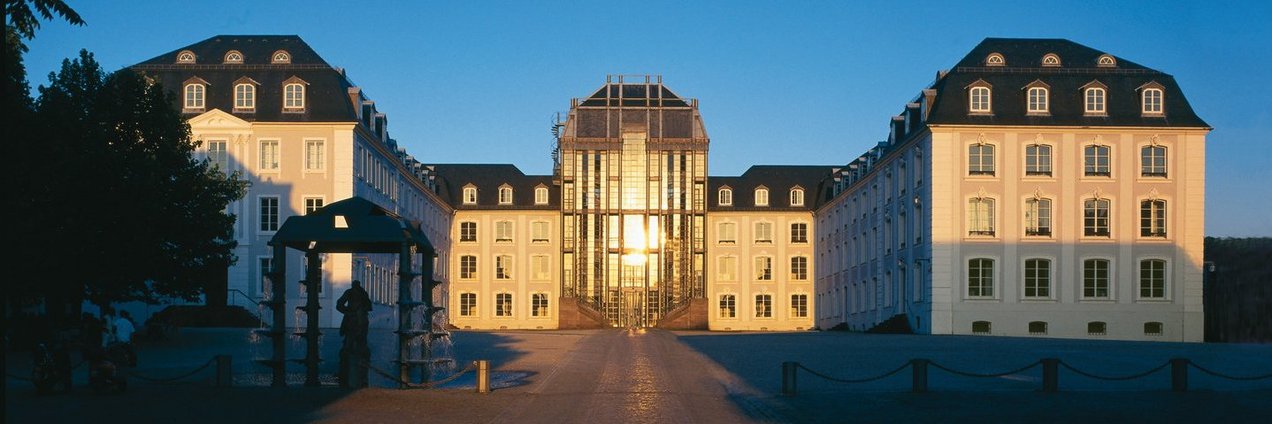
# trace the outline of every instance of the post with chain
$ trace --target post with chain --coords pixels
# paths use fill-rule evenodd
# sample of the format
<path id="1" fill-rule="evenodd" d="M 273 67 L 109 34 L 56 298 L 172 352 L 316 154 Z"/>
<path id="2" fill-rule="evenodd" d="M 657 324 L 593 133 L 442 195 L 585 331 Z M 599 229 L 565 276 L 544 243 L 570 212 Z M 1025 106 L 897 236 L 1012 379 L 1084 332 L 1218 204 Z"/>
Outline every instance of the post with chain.
<path id="1" fill-rule="evenodd" d="M 1189 360 L 1185 358 L 1174 358 L 1170 360 L 1171 368 L 1171 377 L 1172 390 L 1178 392 L 1184 392 L 1188 390 L 1188 374 Z"/>
<path id="2" fill-rule="evenodd" d="M 926 359 L 911 359 L 912 375 L 912 393 L 924 393 L 928 391 L 928 365 L 930 361 Z"/>
<path id="3" fill-rule="evenodd" d="M 478 360 L 474 361 L 477 375 L 476 376 L 477 380 L 476 389 L 477 393 L 486 394 L 490 392 L 489 360 Z"/>
<path id="4" fill-rule="evenodd" d="M 782 363 L 782 395 L 787 396 L 795 396 L 797 393 L 797 372 L 799 365 L 797 362 L 786 361 Z"/>
<path id="5" fill-rule="evenodd" d="M 232 364 L 231 355 L 215 355 L 216 373 L 216 387 L 232 387 Z"/>
<path id="6" fill-rule="evenodd" d="M 1043 387 L 1043 391 L 1047 393 L 1054 393 L 1058 391 L 1058 371 L 1060 359 L 1055 358 L 1045 358 L 1040 361 L 1043 368 L 1042 373 Z"/>

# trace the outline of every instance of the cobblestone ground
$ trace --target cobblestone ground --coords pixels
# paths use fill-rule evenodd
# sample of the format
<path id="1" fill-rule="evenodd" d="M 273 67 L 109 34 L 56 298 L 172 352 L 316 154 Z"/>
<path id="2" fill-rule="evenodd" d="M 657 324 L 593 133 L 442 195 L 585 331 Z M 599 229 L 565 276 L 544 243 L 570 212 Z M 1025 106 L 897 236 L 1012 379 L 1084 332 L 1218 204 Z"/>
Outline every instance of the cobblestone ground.
<path id="1" fill-rule="evenodd" d="M 250 359 L 267 355 L 244 329 L 186 329 L 177 340 L 141 344 L 139 375 L 158 377 L 186 374 L 220 353 L 233 355 L 237 388 L 213 388 L 210 369 L 178 382 L 164 383 L 132 378 L 128 393 L 97 396 L 84 387 L 84 369 L 76 370 L 76 388 L 68 394 L 37 396 L 29 382 L 6 378 L 5 422 L 358 422 L 479 422 L 483 423 L 664 422 L 705 423 L 776 422 L 1158 422 L 1263 421 L 1272 414 L 1272 380 L 1234 382 L 1191 373 L 1189 393 L 1170 393 L 1168 371 L 1127 382 L 1099 382 L 1061 371 L 1061 393 L 1039 393 L 1038 368 L 1015 375 L 976 379 L 931 370 L 931 394 L 909 394 L 909 371 L 873 383 L 854 385 L 827 382 L 802 372 L 797 396 L 780 396 L 780 363 L 789 360 L 838 377 L 857 377 L 889 371 L 909 358 L 924 357 L 955 369 L 986 373 L 1015 368 L 1043 357 L 1057 357 L 1093 373 L 1127 376 L 1173 357 L 1186 357 L 1221 372 L 1244 375 L 1272 372 L 1272 345 L 1222 345 L 932 336 L 888 336 L 830 332 L 778 333 L 717 333 L 646 330 L 455 332 L 453 353 L 461 365 L 476 359 L 491 360 L 496 391 L 477 395 L 471 373 L 435 390 L 397 390 L 388 379 L 373 378 L 375 387 L 356 391 L 328 387 L 271 388 L 251 385 L 265 377 Z M 388 369 L 395 344 L 391 332 L 373 333 L 373 362 Z M 21 353 L 9 353 L 5 363 L 8 375 L 29 375 L 30 358 Z M 323 340 L 323 375 L 334 373 L 336 341 Z"/>

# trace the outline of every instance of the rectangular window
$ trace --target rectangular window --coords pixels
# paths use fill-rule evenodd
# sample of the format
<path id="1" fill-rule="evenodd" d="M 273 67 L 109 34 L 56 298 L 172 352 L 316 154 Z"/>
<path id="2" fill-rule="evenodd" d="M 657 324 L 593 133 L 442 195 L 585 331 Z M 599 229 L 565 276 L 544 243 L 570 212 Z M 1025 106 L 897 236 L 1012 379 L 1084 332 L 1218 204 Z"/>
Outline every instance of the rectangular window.
<path id="1" fill-rule="evenodd" d="M 240 111 L 249 111 L 254 110 L 255 104 L 255 86 L 250 84 L 239 84 L 235 86 L 235 98 L 234 109 Z"/>
<path id="2" fill-rule="evenodd" d="M 512 294 L 508 293 L 498 293 L 496 296 L 496 317 L 511 317 L 513 314 Z"/>
<path id="3" fill-rule="evenodd" d="M 279 140 L 260 140 L 259 163 L 259 170 L 264 171 L 278 171 L 280 166 L 279 159 Z"/>
<path id="4" fill-rule="evenodd" d="M 207 152 L 207 157 L 210 165 L 215 167 L 223 172 L 229 173 L 227 141 L 223 140 L 213 140 L 208 141 Z"/>
<path id="5" fill-rule="evenodd" d="M 1143 91 L 1142 100 L 1143 105 L 1142 112 L 1145 114 L 1162 114 L 1163 112 L 1162 102 L 1163 94 L 1162 90 L 1158 89 L 1146 89 Z"/>
<path id="6" fill-rule="evenodd" d="M 968 204 L 968 223 L 969 227 L 968 234 L 971 236 L 995 236 L 994 219 L 994 199 L 988 198 L 970 198 Z"/>
<path id="7" fill-rule="evenodd" d="M 548 204 L 549 200 L 549 192 L 547 188 L 543 187 L 537 187 L 534 192 L 534 203 L 537 205 L 544 205 Z"/>
<path id="8" fill-rule="evenodd" d="M 760 294 L 755 296 L 755 317 L 760 318 L 770 318 L 773 316 L 772 305 L 772 295 L 768 294 Z"/>
<path id="9" fill-rule="evenodd" d="M 495 258 L 495 278 L 501 280 L 512 279 L 511 271 L 512 273 L 512 256 L 508 255 L 497 255 Z"/>
<path id="10" fill-rule="evenodd" d="M 1110 295 L 1109 289 L 1110 283 L 1110 263 L 1108 260 L 1096 259 L 1088 259 L 1083 261 L 1083 297 L 1097 299 L 1102 298 L 1107 299 Z"/>
<path id="11" fill-rule="evenodd" d="M 808 243 L 808 223 L 791 223 L 791 234 L 790 243 Z"/>
<path id="12" fill-rule="evenodd" d="M 477 260 L 476 256 L 470 255 L 464 255 L 460 257 L 460 279 L 472 279 L 476 278 L 477 272 Z"/>
<path id="13" fill-rule="evenodd" d="M 532 296 L 532 306 L 531 304 L 532 317 L 549 317 L 549 300 L 547 294 L 543 293 L 534 293 Z"/>
<path id="14" fill-rule="evenodd" d="M 477 316 L 477 295 L 474 293 L 460 293 L 460 315 L 466 317 Z"/>
<path id="15" fill-rule="evenodd" d="M 759 256 L 755 258 L 755 279 L 759 281 L 772 281 L 772 257 L 764 256 Z"/>
<path id="16" fill-rule="evenodd" d="M 993 176 L 995 172 L 994 146 L 989 144 L 971 144 L 968 149 L 969 155 L 969 175 L 984 175 Z"/>
<path id="17" fill-rule="evenodd" d="M 464 187 L 462 193 L 463 203 L 468 205 L 477 204 L 477 189 L 473 187 Z"/>
<path id="18" fill-rule="evenodd" d="M 320 197 L 304 197 L 305 207 L 305 215 L 309 215 L 311 213 L 320 209 L 324 206 L 324 199 Z"/>
<path id="19" fill-rule="evenodd" d="M 531 274 L 534 280 L 540 281 L 549 280 L 551 276 L 551 272 L 550 257 L 546 255 L 536 255 L 531 257 Z"/>
<path id="20" fill-rule="evenodd" d="M 808 294 L 791 294 L 791 318 L 806 318 L 808 315 Z"/>
<path id="21" fill-rule="evenodd" d="M 1028 89 L 1028 113 L 1047 113 L 1049 109 L 1048 102 L 1048 92 L 1045 88 L 1037 87 Z"/>
<path id="22" fill-rule="evenodd" d="M 1151 259 L 1149 260 L 1144 260 L 1140 262 L 1140 297 L 1146 299 L 1164 299 L 1166 283 L 1165 277 L 1166 269 L 1166 264 L 1165 260 Z"/>
<path id="23" fill-rule="evenodd" d="M 791 258 L 790 264 L 791 268 L 791 279 L 802 281 L 808 279 L 808 258 L 803 256 L 796 256 Z"/>
<path id="24" fill-rule="evenodd" d="M 532 236 L 532 243 L 549 243 L 550 224 L 549 222 L 541 221 L 531 222 Z"/>
<path id="25" fill-rule="evenodd" d="M 719 318 L 736 318 L 736 296 L 732 294 L 725 294 L 720 296 L 719 303 Z"/>
<path id="26" fill-rule="evenodd" d="M 505 205 L 513 203 L 513 190 L 508 187 L 502 187 L 498 189 L 498 203 Z"/>
<path id="27" fill-rule="evenodd" d="M 260 278 L 260 289 L 259 293 L 264 294 L 272 293 L 272 288 L 270 284 L 270 279 L 269 274 L 273 271 L 272 261 L 272 257 L 262 257 L 258 259 L 258 270 Z"/>
<path id="28" fill-rule="evenodd" d="M 1051 236 L 1051 201 L 1048 199 L 1027 199 L 1025 207 L 1025 232 L 1026 236 Z"/>
<path id="29" fill-rule="evenodd" d="M 1025 264 L 1025 298 L 1050 298 L 1050 273 L 1051 261 L 1047 259 L 1026 259 Z"/>
<path id="30" fill-rule="evenodd" d="M 985 258 L 978 258 L 969 260 L 968 273 L 968 297 L 987 298 L 994 296 L 993 276 L 994 268 L 994 260 Z"/>
<path id="31" fill-rule="evenodd" d="M 1026 176 L 1052 176 L 1052 161 L 1051 146 L 1035 144 L 1026 146 Z"/>
<path id="32" fill-rule="evenodd" d="M 718 257 L 719 270 L 718 268 L 718 277 L 720 281 L 736 281 L 737 277 L 737 257 L 731 256 Z"/>
<path id="33" fill-rule="evenodd" d="M 764 243 L 768 244 L 773 242 L 773 227 L 772 223 L 766 222 L 757 222 L 754 227 L 755 229 L 755 243 Z"/>
<path id="34" fill-rule="evenodd" d="M 513 239 L 513 223 L 510 221 L 499 221 L 495 223 L 495 242 L 511 242 Z"/>
<path id="35" fill-rule="evenodd" d="M 767 189 L 757 189 L 754 191 L 755 201 L 755 206 L 769 206 L 769 193 Z"/>
<path id="36" fill-rule="evenodd" d="M 1166 162 L 1166 148 L 1159 146 L 1146 146 L 1141 149 L 1141 165 L 1143 177 L 1167 177 Z"/>
<path id="37" fill-rule="evenodd" d="M 277 231 L 279 226 L 279 198 L 275 196 L 263 196 L 259 198 L 259 229 L 263 232 L 270 232 Z"/>
<path id="38" fill-rule="evenodd" d="M 477 222 L 460 222 L 460 242 L 477 242 Z"/>
<path id="39" fill-rule="evenodd" d="M 1106 199 L 1086 199 L 1084 202 L 1084 236 L 1110 237 L 1110 220 L 1109 216 L 1110 208 L 1110 201 Z"/>
<path id="40" fill-rule="evenodd" d="M 305 105 L 304 98 L 304 88 L 301 84 L 295 83 L 285 85 L 284 90 L 284 108 L 293 110 L 304 109 Z"/>
<path id="41" fill-rule="evenodd" d="M 1154 237 L 1163 238 L 1167 236 L 1166 227 L 1166 202 L 1163 200 L 1150 200 L 1141 201 L 1141 237 Z"/>
<path id="42" fill-rule="evenodd" d="M 1086 176 L 1111 176 L 1110 159 L 1110 149 L 1108 146 L 1094 145 L 1089 145 L 1084 148 L 1084 172 Z"/>
<path id="43" fill-rule="evenodd" d="M 1105 98 L 1106 91 L 1101 88 L 1088 88 L 1085 93 L 1085 105 L 1084 112 L 1088 114 L 1101 115 L 1106 113 Z"/>
<path id="44" fill-rule="evenodd" d="M 305 170 L 310 171 L 319 171 L 325 169 L 325 152 L 324 147 L 326 143 L 322 140 L 305 140 Z"/>
<path id="45" fill-rule="evenodd" d="M 970 101 L 969 108 L 970 112 L 977 113 L 989 113 L 991 110 L 990 89 L 987 87 L 973 87 L 970 91 Z"/>
<path id="46" fill-rule="evenodd" d="M 736 243 L 736 223 L 728 222 L 723 222 L 718 224 L 718 241 L 722 244 L 732 244 Z"/>

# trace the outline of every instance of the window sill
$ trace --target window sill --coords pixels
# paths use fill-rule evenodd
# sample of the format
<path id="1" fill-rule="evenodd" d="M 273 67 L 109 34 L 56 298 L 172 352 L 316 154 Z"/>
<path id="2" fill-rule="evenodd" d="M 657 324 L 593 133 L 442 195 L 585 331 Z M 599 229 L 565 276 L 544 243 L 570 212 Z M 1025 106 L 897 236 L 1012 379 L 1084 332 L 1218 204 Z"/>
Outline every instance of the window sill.
<path id="1" fill-rule="evenodd" d="M 1108 298 L 1080 298 L 1079 302 L 1085 303 L 1100 304 L 1112 304 L 1116 303 L 1116 299 Z"/>
<path id="2" fill-rule="evenodd" d="M 1036 179 L 1053 179 L 1055 178 L 1052 173 L 1048 172 L 1026 172 L 1025 178 Z"/>
<path id="3" fill-rule="evenodd" d="M 232 113 L 239 114 L 253 114 L 257 112 L 254 108 L 249 109 L 245 109 L 236 108 L 232 109 Z"/>
<path id="4" fill-rule="evenodd" d="M 1085 117 L 1098 118 L 1107 118 L 1108 116 L 1107 112 L 1100 112 L 1086 111 L 1083 116 Z"/>
<path id="5" fill-rule="evenodd" d="M 1053 298 L 1049 297 L 1024 297 L 1019 300 L 1023 303 L 1034 303 L 1038 304 L 1053 303 L 1059 303 L 1058 299 Z"/>
<path id="6" fill-rule="evenodd" d="M 296 109 L 292 109 L 284 108 L 281 113 L 290 114 L 302 114 L 306 112 L 306 110 L 302 108 Z"/>
<path id="7" fill-rule="evenodd" d="M 1170 299 L 1162 298 L 1140 298 L 1136 299 L 1136 303 L 1157 304 L 1170 304 L 1174 302 Z"/>
<path id="8" fill-rule="evenodd" d="M 206 110 L 203 108 L 183 108 L 181 113 L 188 114 L 197 114 L 204 113 Z"/>

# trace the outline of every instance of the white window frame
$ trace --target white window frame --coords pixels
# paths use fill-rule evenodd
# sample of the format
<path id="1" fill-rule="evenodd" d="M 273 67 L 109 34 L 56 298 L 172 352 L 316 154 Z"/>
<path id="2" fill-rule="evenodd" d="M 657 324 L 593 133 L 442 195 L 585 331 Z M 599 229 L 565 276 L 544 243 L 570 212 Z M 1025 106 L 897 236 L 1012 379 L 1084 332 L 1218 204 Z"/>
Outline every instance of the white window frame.
<path id="1" fill-rule="evenodd" d="M 770 202 L 769 194 L 769 190 L 766 188 L 758 188 L 754 190 L 754 200 L 755 206 L 769 206 Z"/>
<path id="2" fill-rule="evenodd" d="M 1140 176 L 1143 178 L 1167 178 L 1169 175 L 1168 167 L 1169 163 L 1168 152 L 1168 147 L 1160 145 L 1151 144 L 1141 146 L 1140 153 L 1141 171 Z"/>
<path id="3" fill-rule="evenodd" d="M 542 319 L 551 317 L 551 311 L 550 307 L 551 303 L 548 293 L 542 292 L 532 292 L 530 295 L 530 304 L 531 318 L 537 318 Z"/>
<path id="4" fill-rule="evenodd" d="M 276 232 L 281 225 L 282 219 L 282 210 L 281 197 L 277 195 L 259 195 L 257 198 L 257 224 L 258 233 L 263 234 L 272 234 Z M 273 199 L 273 214 L 272 225 L 267 225 L 268 222 L 265 208 L 266 199 Z"/>
<path id="5" fill-rule="evenodd" d="M 476 187 L 469 186 L 462 189 L 462 203 L 466 205 L 473 205 L 477 204 L 478 198 L 478 192 Z"/>
<path id="6" fill-rule="evenodd" d="M 719 244 L 737 244 L 737 223 L 731 221 L 717 222 L 717 239 Z"/>
<path id="7" fill-rule="evenodd" d="M 1169 204 L 1168 200 L 1157 198 L 1146 198 L 1139 201 L 1139 230 L 1138 234 L 1142 238 L 1155 239 L 1164 239 L 1168 238 L 1169 234 L 1168 230 Z"/>
<path id="8" fill-rule="evenodd" d="M 758 255 L 754 257 L 753 264 L 753 281 L 760 281 L 769 282 L 774 281 L 773 257 L 768 255 Z"/>
<path id="9" fill-rule="evenodd" d="M 1025 146 L 1025 173 L 1026 177 L 1052 177 L 1054 172 L 1053 163 L 1053 149 L 1052 145 L 1043 143 L 1033 143 Z"/>
<path id="10" fill-rule="evenodd" d="M 966 150 L 967 154 L 968 176 L 988 177 L 992 177 L 996 176 L 996 156 L 997 150 L 995 144 L 983 142 L 975 142 L 969 144 Z"/>
<path id="11" fill-rule="evenodd" d="M 206 85 L 199 83 L 187 83 L 184 88 L 184 97 L 183 109 L 190 111 L 201 111 L 206 109 Z"/>
<path id="12" fill-rule="evenodd" d="M 718 191 L 718 204 L 721 206 L 733 206 L 733 192 L 731 188 L 720 188 Z"/>
<path id="13" fill-rule="evenodd" d="M 968 198 L 967 207 L 967 214 L 968 218 L 967 222 L 968 228 L 967 235 L 970 237 L 996 237 L 996 198 L 985 196 L 976 196 Z"/>
<path id="14" fill-rule="evenodd" d="M 1027 92 L 1027 113 L 1040 114 L 1045 114 L 1049 113 L 1049 90 L 1044 87 L 1030 87 Z"/>
<path id="15" fill-rule="evenodd" d="M 479 306 L 478 297 L 479 297 L 477 293 L 469 291 L 460 292 L 458 299 L 459 303 L 459 317 L 475 317 L 479 315 L 478 304 Z M 465 299 L 471 299 L 471 305 L 465 305 Z"/>
<path id="16" fill-rule="evenodd" d="M 475 221 L 461 221 L 459 224 L 459 230 L 458 241 L 462 243 L 474 243 L 478 241 L 478 223 Z M 466 234 L 466 224 L 471 224 L 471 234 Z"/>
<path id="17" fill-rule="evenodd" d="M 503 205 L 509 205 L 513 204 L 513 191 L 512 187 L 508 186 L 500 186 L 497 191 L 498 197 L 498 204 Z"/>
<path id="18" fill-rule="evenodd" d="M 769 221 L 756 221 L 753 225 L 753 244 L 771 244 L 774 242 L 773 223 Z"/>
<path id="19" fill-rule="evenodd" d="M 192 64 L 197 63 L 197 56 L 192 52 L 188 50 L 184 50 L 179 52 L 177 56 L 176 62 L 183 64 Z"/>
<path id="20" fill-rule="evenodd" d="M 1111 226 L 1112 222 L 1112 199 L 1104 197 L 1091 197 L 1084 198 L 1081 205 L 1082 209 L 1083 229 L 1082 236 L 1090 238 L 1112 238 Z M 1101 217 L 1101 210 L 1103 213 Z"/>
<path id="21" fill-rule="evenodd" d="M 805 255 L 796 255 L 790 257 L 789 266 L 790 264 L 790 279 L 794 281 L 807 281 L 809 278 L 810 267 L 809 266 L 809 257 Z"/>
<path id="22" fill-rule="evenodd" d="M 291 55 L 287 51 L 283 50 L 279 50 L 271 54 L 271 63 L 276 64 L 287 64 L 291 63 Z"/>
<path id="23" fill-rule="evenodd" d="M 512 280 L 514 277 L 514 259 L 512 254 L 497 254 L 494 258 L 494 280 Z"/>
<path id="24" fill-rule="evenodd" d="M 801 292 L 796 292 L 789 295 L 790 302 L 789 309 L 789 314 L 790 318 L 800 319 L 809 317 L 809 294 Z M 796 302 L 798 298 L 800 301 Z"/>
<path id="25" fill-rule="evenodd" d="M 717 316 L 721 319 L 735 319 L 738 317 L 737 296 L 735 293 L 722 293 L 718 295 L 717 308 L 718 311 Z M 728 314 L 725 313 L 727 310 Z"/>
<path id="26" fill-rule="evenodd" d="M 795 244 L 805 244 L 809 243 L 808 231 L 809 223 L 801 221 L 799 222 L 792 222 L 790 225 L 790 243 Z"/>
<path id="27" fill-rule="evenodd" d="M 281 147 L 281 140 L 277 139 L 260 139 L 258 142 L 258 172 L 263 173 L 277 173 L 281 172 L 281 160 L 282 156 Z"/>
<path id="28" fill-rule="evenodd" d="M 1117 292 L 1115 283 L 1116 271 L 1114 266 L 1114 262 L 1111 258 L 1101 257 L 1083 257 L 1078 261 L 1079 271 L 1078 283 L 1079 298 L 1083 300 L 1106 301 L 1113 301 Z M 1088 295 L 1088 277 L 1087 273 L 1089 261 L 1103 261 L 1106 266 L 1103 290 L 1105 294 L 1100 296 L 1100 289 L 1098 275 L 1091 277 L 1097 279 L 1089 282 L 1094 284 L 1091 288 L 1090 295 Z"/>
<path id="29" fill-rule="evenodd" d="M 548 221 L 531 221 L 531 243 L 541 244 L 550 242 L 551 228 L 551 223 Z"/>
<path id="30" fill-rule="evenodd" d="M 1027 237 L 1051 238 L 1054 233 L 1054 211 L 1053 202 L 1050 198 L 1042 197 L 1030 197 L 1025 199 L 1025 204 L 1023 209 L 1024 217 L 1023 221 L 1025 226 L 1023 234 Z"/>
<path id="31" fill-rule="evenodd" d="M 464 280 L 473 280 L 478 278 L 479 274 L 479 261 L 477 255 L 471 254 L 466 254 L 464 255 L 458 255 L 459 266 L 457 268 L 459 271 L 459 279 Z"/>
<path id="32" fill-rule="evenodd" d="M 1168 259 L 1159 257 L 1142 257 L 1137 260 L 1136 279 L 1136 300 L 1157 302 L 1170 300 L 1170 276 L 1171 264 Z M 1160 272 L 1161 286 L 1157 289 L 1162 293 L 1158 296 L 1144 296 L 1146 279 L 1144 275 L 1146 262 L 1160 262 L 1161 266 Z M 1155 287 L 1148 287 L 1152 291 Z"/>
<path id="33" fill-rule="evenodd" d="M 537 205 L 545 205 L 549 203 L 549 192 L 548 188 L 544 187 L 536 187 L 534 193 L 534 203 Z"/>
<path id="34" fill-rule="evenodd" d="M 989 87 L 983 86 L 970 87 L 968 96 L 969 100 L 968 109 L 970 113 L 983 113 L 985 114 L 992 113 L 992 91 Z"/>
<path id="35" fill-rule="evenodd" d="M 500 292 L 494 294 L 495 318 L 505 319 L 514 317 L 515 312 L 514 303 L 514 297 L 512 293 L 504 292 Z"/>
<path id="36" fill-rule="evenodd" d="M 1090 115 L 1102 115 L 1107 114 L 1107 90 L 1100 87 L 1091 87 L 1084 90 L 1084 113 Z"/>
<path id="37" fill-rule="evenodd" d="M 327 156 L 325 139 L 319 138 L 306 138 L 304 141 L 305 148 L 304 169 L 307 172 L 326 172 L 326 156 Z M 316 145 L 317 149 L 313 149 Z"/>
<path id="38" fill-rule="evenodd" d="M 229 153 L 228 148 L 229 144 L 227 139 L 211 139 L 206 141 L 205 155 L 210 165 L 214 165 L 224 173 L 229 173 Z M 219 145 L 219 149 L 213 147 Z"/>
<path id="39" fill-rule="evenodd" d="M 235 111 L 248 112 L 255 110 L 256 88 L 254 84 L 248 83 L 239 83 L 234 86 L 234 104 L 233 108 Z"/>
<path id="40" fill-rule="evenodd" d="M 718 281 L 737 281 L 738 257 L 733 255 L 725 255 L 717 257 L 717 277 Z"/>
<path id="41" fill-rule="evenodd" d="M 495 222 L 494 228 L 495 242 L 502 243 L 510 243 L 514 241 L 515 224 L 510 220 L 501 220 Z"/>
<path id="42" fill-rule="evenodd" d="M 303 196 L 303 215 L 307 215 L 313 212 L 309 209 L 315 205 L 317 207 L 312 210 L 315 211 L 321 208 L 326 205 L 325 196 Z"/>
<path id="43" fill-rule="evenodd" d="M 284 84 L 283 93 L 283 107 L 284 111 L 303 111 L 305 108 L 305 103 L 306 89 L 303 83 L 296 82 Z"/>
<path id="44" fill-rule="evenodd" d="M 965 294 L 968 299 L 984 300 L 985 299 L 995 299 L 998 292 L 995 282 L 998 269 L 996 258 L 988 257 L 972 257 L 965 261 L 966 276 L 965 280 L 966 286 Z M 988 275 L 984 269 L 985 262 L 977 262 L 978 268 L 975 276 L 973 276 L 973 261 L 988 261 Z"/>
<path id="45" fill-rule="evenodd" d="M 1112 171 L 1112 166 L 1113 160 L 1112 156 L 1113 150 L 1111 146 L 1102 144 L 1087 144 L 1083 146 L 1082 156 L 1083 158 L 1083 177 L 1088 177 L 1110 178 L 1113 176 Z M 1103 158 L 1103 163 L 1100 162 Z"/>
<path id="46" fill-rule="evenodd" d="M 1164 91 L 1159 88 L 1144 88 L 1141 94 L 1142 113 L 1145 115 L 1160 115 L 1164 114 Z"/>
<path id="47" fill-rule="evenodd" d="M 804 190 L 801 188 L 795 188 L 790 190 L 790 206 L 804 206 L 805 201 Z"/>
<path id="48" fill-rule="evenodd" d="M 550 255 L 531 255 L 531 279 L 537 281 L 546 281 L 551 279 L 552 270 L 551 265 L 552 261 Z"/>
<path id="49" fill-rule="evenodd" d="M 755 318 L 760 319 L 772 319 L 775 315 L 773 309 L 773 295 L 770 293 L 759 293 L 754 296 L 754 304 Z"/>
<path id="50" fill-rule="evenodd" d="M 1022 259 L 1021 271 L 1022 275 L 1021 298 L 1027 300 L 1054 300 L 1056 295 L 1055 272 L 1055 260 L 1049 257 L 1027 257 Z M 1034 275 L 1031 278 L 1031 269 L 1030 264 L 1035 261 L 1045 261 L 1046 267 L 1045 274 L 1039 273 L 1037 269 L 1032 270 Z M 1041 284 L 1034 284 L 1034 288 L 1030 285 L 1040 279 L 1046 279 L 1041 281 L 1046 283 L 1045 287 L 1046 294 L 1039 294 L 1040 289 L 1044 288 Z M 1034 289 L 1034 294 L 1030 296 L 1029 291 Z"/>

